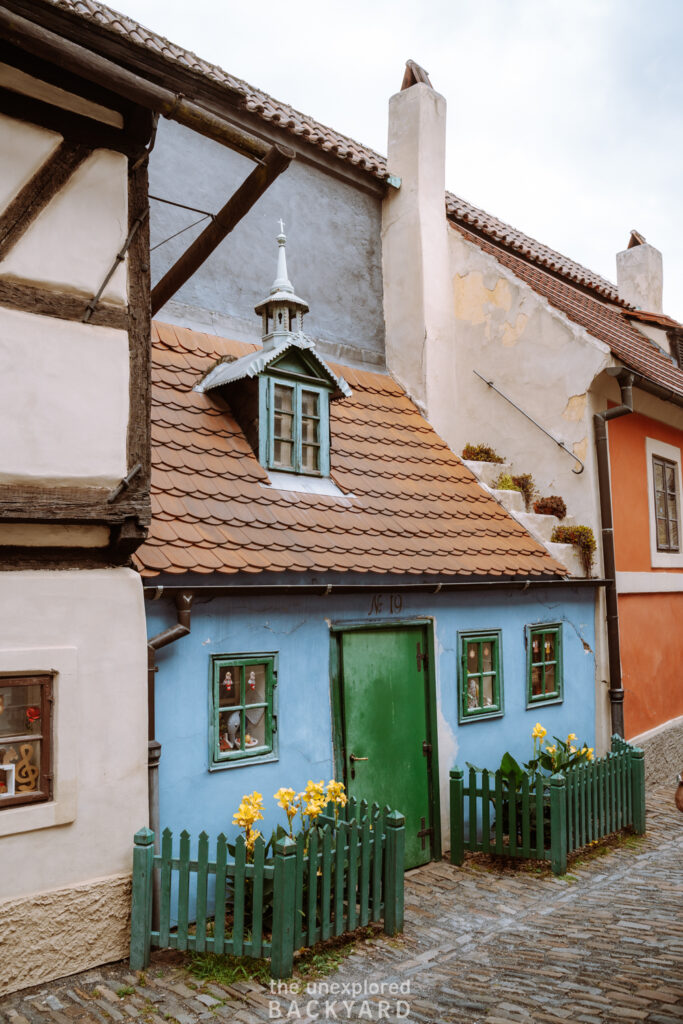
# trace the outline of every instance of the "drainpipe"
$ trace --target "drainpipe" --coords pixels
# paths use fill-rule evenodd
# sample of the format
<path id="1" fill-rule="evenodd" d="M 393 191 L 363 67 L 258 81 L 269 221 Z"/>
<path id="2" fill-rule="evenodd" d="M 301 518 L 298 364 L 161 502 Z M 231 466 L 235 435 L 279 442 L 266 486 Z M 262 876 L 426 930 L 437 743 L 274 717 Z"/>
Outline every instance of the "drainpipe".
<path id="1" fill-rule="evenodd" d="M 155 662 L 155 652 L 190 633 L 191 610 L 194 594 L 190 591 L 180 591 L 175 594 L 175 602 L 177 614 L 177 624 L 148 639 L 148 780 L 149 826 L 154 833 L 154 843 L 155 853 L 160 853 L 159 777 L 159 765 L 161 753 L 161 745 L 155 738 L 155 674 L 157 670 Z M 159 893 L 159 875 L 155 870 L 153 881 L 153 920 L 158 921 Z M 163 592 L 163 586 L 154 591 L 153 599 L 159 599 Z"/>
<path id="2" fill-rule="evenodd" d="M 594 415 L 595 436 L 602 531 L 602 542 L 604 565 L 604 577 L 607 581 L 605 591 L 608 652 L 612 733 L 624 736 L 623 690 L 621 671 L 617 589 L 612 509 L 607 421 L 633 413 L 633 389 L 634 375 L 619 368 L 610 368 L 607 373 L 617 378 L 621 392 L 621 404 L 605 411 Z"/>

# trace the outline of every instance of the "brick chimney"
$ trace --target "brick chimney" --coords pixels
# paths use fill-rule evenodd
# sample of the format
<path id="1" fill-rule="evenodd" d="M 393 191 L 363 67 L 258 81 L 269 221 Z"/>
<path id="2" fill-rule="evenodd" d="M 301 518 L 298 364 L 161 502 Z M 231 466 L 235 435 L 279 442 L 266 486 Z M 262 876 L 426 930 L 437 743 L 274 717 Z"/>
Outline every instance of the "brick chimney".
<path id="1" fill-rule="evenodd" d="M 432 88 L 425 71 L 409 60 L 401 90 L 389 100 L 388 167 L 391 174 L 401 178 L 400 188 L 390 190 L 383 204 L 383 268 L 387 366 L 411 396 L 425 411 L 438 431 L 441 418 L 440 405 L 446 406 L 442 373 L 447 372 L 453 359 L 452 330 L 452 306 L 445 199 L 446 100 Z"/>
<path id="2" fill-rule="evenodd" d="M 616 255 L 618 292 L 620 298 L 644 311 L 658 313 L 662 313 L 663 277 L 662 253 L 647 242 L 641 234 L 632 229 L 627 248 Z"/>

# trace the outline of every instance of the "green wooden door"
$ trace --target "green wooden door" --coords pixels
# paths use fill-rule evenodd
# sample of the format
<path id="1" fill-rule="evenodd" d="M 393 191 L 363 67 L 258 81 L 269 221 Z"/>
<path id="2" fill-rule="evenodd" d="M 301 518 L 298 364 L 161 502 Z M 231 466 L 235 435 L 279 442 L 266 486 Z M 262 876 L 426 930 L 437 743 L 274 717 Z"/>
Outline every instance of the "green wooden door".
<path id="1" fill-rule="evenodd" d="M 422 746 L 429 743 L 428 724 L 429 679 L 426 667 L 426 639 L 423 627 L 385 628 L 342 633 L 341 653 L 343 734 L 346 783 L 350 795 L 399 810 L 406 817 L 406 869 L 425 863 L 432 858 L 431 829 L 433 825 L 430 796 L 430 758 Z"/>

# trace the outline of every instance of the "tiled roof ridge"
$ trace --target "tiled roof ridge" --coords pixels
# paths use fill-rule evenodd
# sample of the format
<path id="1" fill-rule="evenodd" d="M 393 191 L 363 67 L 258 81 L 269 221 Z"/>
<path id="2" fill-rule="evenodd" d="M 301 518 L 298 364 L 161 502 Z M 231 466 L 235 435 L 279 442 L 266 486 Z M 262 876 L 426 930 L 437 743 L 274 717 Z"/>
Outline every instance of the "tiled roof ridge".
<path id="1" fill-rule="evenodd" d="M 167 60 L 207 78 L 242 96 L 244 109 L 268 122 L 276 124 L 292 134 L 303 138 L 310 144 L 370 173 L 375 179 L 385 180 L 389 173 L 386 157 L 345 135 L 267 94 L 151 30 L 97 0 L 42 0 L 50 5 L 97 23 L 100 27 L 123 36 L 136 45 L 152 50 Z M 460 223 L 521 255 L 526 259 L 577 283 L 614 303 L 624 305 L 614 284 L 575 261 L 450 192 L 445 192 L 446 215 L 455 223 Z"/>

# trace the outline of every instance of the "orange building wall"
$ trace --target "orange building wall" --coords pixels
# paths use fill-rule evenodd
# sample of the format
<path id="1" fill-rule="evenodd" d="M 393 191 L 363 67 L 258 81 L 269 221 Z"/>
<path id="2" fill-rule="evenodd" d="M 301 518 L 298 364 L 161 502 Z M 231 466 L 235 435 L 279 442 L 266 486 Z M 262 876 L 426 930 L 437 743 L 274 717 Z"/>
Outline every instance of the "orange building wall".
<path id="1" fill-rule="evenodd" d="M 683 593 L 633 594 L 620 595 L 618 600 L 624 705 L 625 733 L 627 738 L 635 736 L 675 717 L 683 715 L 683 671 L 682 666 L 683 640 Z"/>
<path id="2" fill-rule="evenodd" d="M 683 714 L 683 593 L 645 593 L 641 594 L 621 594 L 618 599 L 625 728 L 626 737 L 632 737 Z M 683 449 L 683 432 L 640 414 L 634 413 L 609 423 L 609 439 L 616 565 L 617 571 L 664 574 L 681 570 L 652 567 L 650 545 L 650 502 L 647 483 L 646 436 Z"/>
<path id="3" fill-rule="evenodd" d="M 665 572 L 682 570 L 652 569 L 650 554 L 649 517 L 650 513 L 647 480 L 647 469 L 645 439 L 649 437 L 683 449 L 683 432 L 637 413 L 633 413 L 610 422 L 608 427 L 610 456 L 616 571 Z"/>

